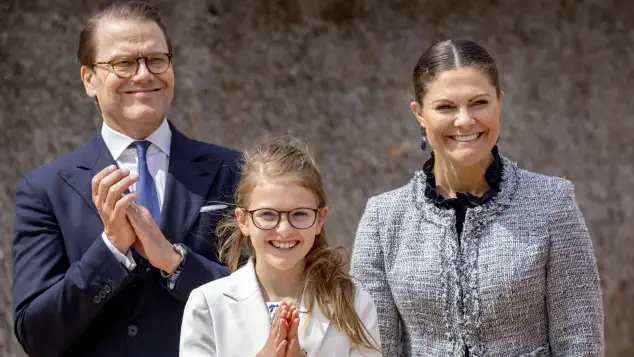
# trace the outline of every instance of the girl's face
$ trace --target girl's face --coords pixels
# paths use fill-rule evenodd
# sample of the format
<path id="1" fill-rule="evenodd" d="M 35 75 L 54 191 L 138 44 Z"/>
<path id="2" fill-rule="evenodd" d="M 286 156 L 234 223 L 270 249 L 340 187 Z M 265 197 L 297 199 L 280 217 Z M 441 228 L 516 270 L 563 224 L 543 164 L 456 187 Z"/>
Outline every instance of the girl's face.
<path id="1" fill-rule="evenodd" d="M 265 179 L 258 182 L 251 193 L 248 206 L 236 209 L 235 213 L 242 233 L 249 238 L 253 247 L 258 268 L 272 268 L 279 271 L 286 271 L 297 267 L 303 269 L 304 259 L 312 247 L 316 236 L 321 232 L 327 212 L 327 208 L 318 208 L 319 202 L 318 197 L 309 189 L 292 180 L 277 180 Z"/>

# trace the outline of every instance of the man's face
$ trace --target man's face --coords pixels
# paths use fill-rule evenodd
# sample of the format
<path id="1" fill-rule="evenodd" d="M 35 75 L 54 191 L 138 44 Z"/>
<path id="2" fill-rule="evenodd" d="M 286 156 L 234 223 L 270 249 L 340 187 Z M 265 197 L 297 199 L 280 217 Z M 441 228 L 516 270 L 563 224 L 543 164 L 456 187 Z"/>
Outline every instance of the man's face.
<path id="1" fill-rule="evenodd" d="M 135 72 L 133 67 L 129 78 L 121 78 L 122 71 L 115 72 L 109 64 L 98 64 L 91 68 L 83 65 L 81 72 L 87 94 L 97 98 L 104 120 L 113 127 L 120 128 L 139 126 L 158 126 L 165 117 L 173 99 L 174 83 L 174 73 L 170 63 L 164 73 L 151 73 L 157 68 L 161 68 L 160 63 L 141 59 Z M 98 25 L 95 32 L 95 62 L 107 62 L 125 57 L 130 58 L 119 65 L 118 69 L 136 66 L 134 59 L 143 56 L 168 54 L 168 46 L 164 35 L 159 26 L 153 21 L 139 21 L 104 19 Z"/>

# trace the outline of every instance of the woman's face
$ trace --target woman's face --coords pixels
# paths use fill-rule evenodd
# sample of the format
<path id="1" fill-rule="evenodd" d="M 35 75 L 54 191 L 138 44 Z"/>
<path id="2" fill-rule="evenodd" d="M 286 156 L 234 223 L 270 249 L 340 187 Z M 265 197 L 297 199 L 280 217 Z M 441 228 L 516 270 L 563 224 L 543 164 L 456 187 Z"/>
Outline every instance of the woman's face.
<path id="1" fill-rule="evenodd" d="M 413 111 L 418 120 L 426 129 L 427 139 L 435 154 L 454 165 L 460 167 L 470 167 L 489 159 L 489 155 L 499 136 L 499 123 L 503 94 L 497 95 L 496 90 L 487 74 L 483 71 L 474 67 L 463 67 L 443 72 L 431 82 L 422 100 L 422 106 L 414 100 L 411 105 Z"/>

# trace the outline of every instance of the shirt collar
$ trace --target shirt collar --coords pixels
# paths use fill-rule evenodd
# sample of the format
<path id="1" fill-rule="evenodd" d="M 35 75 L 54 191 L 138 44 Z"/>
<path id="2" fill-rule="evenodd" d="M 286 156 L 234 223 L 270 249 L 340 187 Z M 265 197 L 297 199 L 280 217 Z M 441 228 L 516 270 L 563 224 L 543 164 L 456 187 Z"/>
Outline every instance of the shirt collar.
<path id="1" fill-rule="evenodd" d="M 135 140 L 124 134 L 116 131 L 107 125 L 107 124 L 104 120 L 102 127 L 101 134 L 104 140 L 105 144 L 115 161 L 118 160 L 121 155 Z M 149 136 L 145 140 L 149 141 L 168 156 L 170 155 L 171 137 L 171 130 L 166 118 L 157 129 Z"/>
<path id="2" fill-rule="evenodd" d="M 484 176 L 485 180 L 490 187 L 482 196 L 474 196 L 469 193 L 457 192 L 457 198 L 464 198 L 469 203 L 471 207 L 485 203 L 492 198 L 500 191 L 500 186 L 502 181 L 504 166 L 496 144 L 492 149 L 494 160 L 487 169 Z M 433 151 L 429 160 L 424 164 L 423 169 L 426 177 L 425 196 L 437 205 L 446 208 L 451 208 L 456 199 L 448 199 L 443 196 L 436 189 L 436 181 L 433 171 L 435 160 Z"/>

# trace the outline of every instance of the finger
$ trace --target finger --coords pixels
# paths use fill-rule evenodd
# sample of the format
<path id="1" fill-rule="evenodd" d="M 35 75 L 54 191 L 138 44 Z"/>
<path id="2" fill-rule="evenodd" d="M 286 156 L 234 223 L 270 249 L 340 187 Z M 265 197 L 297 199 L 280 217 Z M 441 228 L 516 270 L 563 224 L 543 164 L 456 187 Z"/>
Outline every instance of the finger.
<path id="1" fill-rule="evenodd" d="M 129 175 L 129 169 L 118 169 L 108 175 L 99 182 L 97 192 L 97 199 L 101 201 L 101 202 L 105 202 L 108 192 L 111 186 L 115 183 L 121 180 L 125 176 Z"/>
<path id="2" fill-rule="evenodd" d="M 288 337 L 291 338 L 295 338 L 295 340 L 298 336 L 299 317 L 295 316 L 290 321 L 288 332 Z"/>
<path id="3" fill-rule="evenodd" d="M 127 194 L 122 198 L 115 202 L 115 205 L 113 211 L 113 218 L 117 219 L 125 216 L 129 208 L 134 202 L 138 198 L 138 193 L 134 192 L 133 193 Z"/>
<path id="4" fill-rule="evenodd" d="M 275 312 L 274 315 L 273 319 L 272 328 L 277 328 L 277 324 L 278 325 L 280 320 L 281 310 L 279 307 Z"/>
<path id="5" fill-rule="evenodd" d="M 282 340 L 279 344 L 276 350 L 276 357 L 284 357 L 285 355 L 286 350 L 287 342 L 286 340 Z"/>
<path id="6" fill-rule="evenodd" d="M 285 321 L 283 318 L 283 313 L 282 311 L 279 307 L 276 311 L 276 314 L 275 329 L 273 332 L 273 337 L 276 342 L 284 338 L 282 338 L 282 331 L 284 326 L 285 328 Z"/>
<path id="7" fill-rule="evenodd" d="M 279 335 L 279 339 L 282 340 L 286 340 L 286 339 L 288 335 L 288 325 L 286 321 L 285 319 L 283 324 L 280 324 L 279 331 L 280 329 Z"/>
<path id="8" fill-rule="evenodd" d="M 93 197 L 97 196 L 98 190 L 99 185 L 102 179 L 106 177 L 109 174 L 115 171 L 117 167 L 115 166 L 117 165 L 111 165 L 105 168 L 93 177 L 91 181 L 92 193 Z"/>
<path id="9" fill-rule="evenodd" d="M 129 220 L 132 225 L 134 226 L 138 226 L 142 221 L 142 216 L 143 206 L 139 205 L 136 201 L 131 203 L 128 207 L 126 211 L 126 216 Z"/>
<path id="10" fill-rule="evenodd" d="M 119 181 L 115 183 L 109 188 L 105 202 L 105 207 L 110 207 L 114 208 L 117 201 L 122 198 L 122 196 L 127 189 L 138 180 L 138 175 L 132 174 L 123 178 Z"/>

